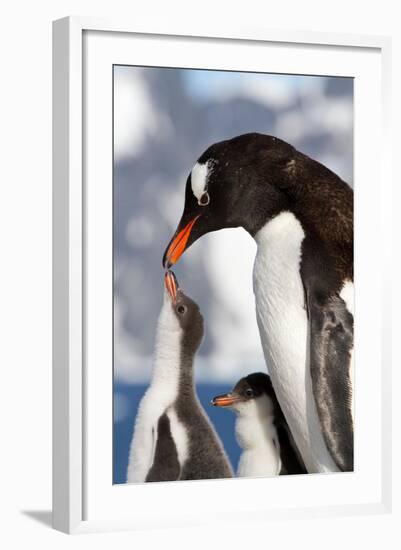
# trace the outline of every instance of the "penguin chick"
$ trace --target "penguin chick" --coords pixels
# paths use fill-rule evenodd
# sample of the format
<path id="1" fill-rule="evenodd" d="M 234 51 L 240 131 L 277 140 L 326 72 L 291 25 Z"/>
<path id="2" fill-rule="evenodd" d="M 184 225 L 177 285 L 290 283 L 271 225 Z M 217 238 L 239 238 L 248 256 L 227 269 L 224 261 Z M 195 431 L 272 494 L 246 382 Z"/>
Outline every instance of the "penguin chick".
<path id="1" fill-rule="evenodd" d="M 236 413 L 237 417 L 235 429 L 237 441 L 242 450 L 237 473 L 238 477 L 248 477 L 271 476 L 283 474 L 289 474 L 306 473 L 306 470 L 282 412 L 271 383 L 270 377 L 264 373 L 253 373 L 239 380 L 231 392 L 213 398 L 212 405 L 231 409 Z"/>
<path id="2" fill-rule="evenodd" d="M 220 440 L 205 412 L 202 407 L 195 390 L 193 365 L 195 356 L 204 335 L 203 318 L 197 304 L 182 291 L 173 272 L 167 271 L 165 277 L 165 289 L 163 306 L 158 321 L 152 378 L 150 385 L 140 403 L 131 446 L 126 482 L 163 481 L 225 478 L 233 477 L 233 471 Z"/>

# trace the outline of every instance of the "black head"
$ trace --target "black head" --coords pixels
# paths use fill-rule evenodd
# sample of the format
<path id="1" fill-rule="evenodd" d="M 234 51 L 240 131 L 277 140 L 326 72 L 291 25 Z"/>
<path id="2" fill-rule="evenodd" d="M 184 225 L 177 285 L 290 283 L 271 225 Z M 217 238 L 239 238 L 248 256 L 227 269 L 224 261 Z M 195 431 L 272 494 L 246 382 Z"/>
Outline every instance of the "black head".
<path id="1" fill-rule="evenodd" d="M 254 373 L 240 379 L 234 387 L 231 392 L 214 397 L 211 403 L 215 406 L 224 407 L 230 407 L 237 409 L 242 405 L 266 395 L 270 399 L 274 412 L 278 407 L 278 402 L 269 376 L 265 373 Z"/>
<path id="2" fill-rule="evenodd" d="M 193 356 L 199 347 L 203 337 L 204 329 L 203 319 L 198 305 L 180 289 L 175 274 L 170 270 L 165 273 L 165 282 L 166 294 L 165 305 L 169 309 L 168 314 L 172 313 L 173 317 L 182 333 L 182 344 L 185 348 L 186 354 Z"/>
<path id="3" fill-rule="evenodd" d="M 288 207 L 288 198 L 282 190 L 289 177 L 291 161 L 296 151 L 292 146 L 277 138 L 266 135 L 253 133 L 239 136 L 229 140 L 217 143 L 208 148 L 198 160 L 188 177 L 186 185 L 184 211 L 177 229 L 164 255 L 163 266 L 169 267 L 178 261 L 183 252 L 200 237 L 207 233 L 225 228 L 242 227 L 253 235 L 271 218 Z"/>
<path id="4" fill-rule="evenodd" d="M 260 372 L 258 373 L 253 373 L 241 379 L 235 386 L 233 391 L 242 397 L 249 399 L 256 398 L 264 394 L 271 398 L 275 399 L 276 398 L 275 394 L 270 377 L 270 376 L 265 373 Z"/>

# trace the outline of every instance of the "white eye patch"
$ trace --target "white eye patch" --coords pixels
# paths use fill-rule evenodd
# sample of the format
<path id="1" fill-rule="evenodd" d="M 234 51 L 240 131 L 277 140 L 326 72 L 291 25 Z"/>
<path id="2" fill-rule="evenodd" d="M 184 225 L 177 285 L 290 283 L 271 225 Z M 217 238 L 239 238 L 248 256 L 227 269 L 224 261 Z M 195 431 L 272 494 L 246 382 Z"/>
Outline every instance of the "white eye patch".
<path id="1" fill-rule="evenodd" d="M 212 165 L 211 161 L 208 161 L 204 164 L 196 163 L 191 173 L 191 186 L 194 196 L 198 199 L 198 203 L 205 205 L 209 203 L 209 198 L 206 203 L 202 198 L 205 194 L 207 190 L 207 186 L 209 177 L 211 172 Z"/>

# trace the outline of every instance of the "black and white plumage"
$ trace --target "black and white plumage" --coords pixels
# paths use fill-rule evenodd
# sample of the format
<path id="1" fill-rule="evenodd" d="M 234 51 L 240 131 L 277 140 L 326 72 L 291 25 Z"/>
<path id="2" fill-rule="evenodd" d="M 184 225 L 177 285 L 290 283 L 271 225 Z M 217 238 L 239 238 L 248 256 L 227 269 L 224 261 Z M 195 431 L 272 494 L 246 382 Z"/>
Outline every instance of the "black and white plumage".
<path id="1" fill-rule="evenodd" d="M 211 403 L 215 406 L 233 409 L 237 416 L 235 430 L 238 443 L 242 450 L 237 473 L 238 477 L 272 476 L 282 474 L 296 474 L 307 473 L 279 404 L 269 376 L 265 373 L 253 373 L 239 380 L 232 390 L 228 393 L 214 397 Z"/>
<path id="2" fill-rule="evenodd" d="M 306 466 L 309 472 L 349 471 L 353 469 L 353 241 L 353 191 L 347 184 L 326 167 L 298 151 L 289 144 L 275 137 L 259 134 L 246 134 L 211 146 L 199 159 L 187 180 L 184 211 L 176 232 L 166 250 L 163 261 L 165 266 L 173 265 L 187 248 L 205 233 L 231 227 L 244 227 L 257 242 L 257 251 L 253 276 L 257 318 L 265 357 L 276 394 Z"/>
<path id="3" fill-rule="evenodd" d="M 203 319 L 197 304 L 180 290 L 172 272 L 168 272 L 165 277 L 165 292 L 163 306 L 158 320 L 152 380 L 139 406 L 131 447 L 126 482 L 165 481 L 223 478 L 233 477 L 233 472 L 221 442 L 200 403 L 195 391 L 193 367 L 194 357 L 203 337 Z"/>

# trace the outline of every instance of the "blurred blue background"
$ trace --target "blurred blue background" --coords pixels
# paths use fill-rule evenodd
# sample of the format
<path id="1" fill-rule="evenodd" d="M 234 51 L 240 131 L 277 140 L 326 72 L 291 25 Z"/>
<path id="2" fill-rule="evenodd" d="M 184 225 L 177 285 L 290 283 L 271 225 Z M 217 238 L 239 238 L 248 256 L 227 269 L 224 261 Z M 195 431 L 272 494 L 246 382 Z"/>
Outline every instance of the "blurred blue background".
<path id="1" fill-rule="evenodd" d="M 114 440 L 114 483 L 125 483 L 128 454 L 137 407 L 150 379 L 155 328 L 162 301 L 162 254 L 182 214 L 186 178 L 201 153 L 212 143 L 244 133 L 255 131 L 275 135 L 328 166 L 352 186 L 353 161 L 353 80 L 349 78 L 245 73 L 200 70 L 114 66 Z M 180 285 L 199 304 L 205 320 L 206 335 L 197 356 L 195 368 L 199 397 L 217 430 L 234 467 L 238 463 L 239 451 L 234 434 L 234 414 L 208 406 L 212 396 L 229 390 L 243 375 L 266 369 L 256 324 L 252 286 L 252 268 L 256 247 L 252 239 L 241 229 L 229 229 L 205 236 L 188 250 L 175 269 Z"/>

